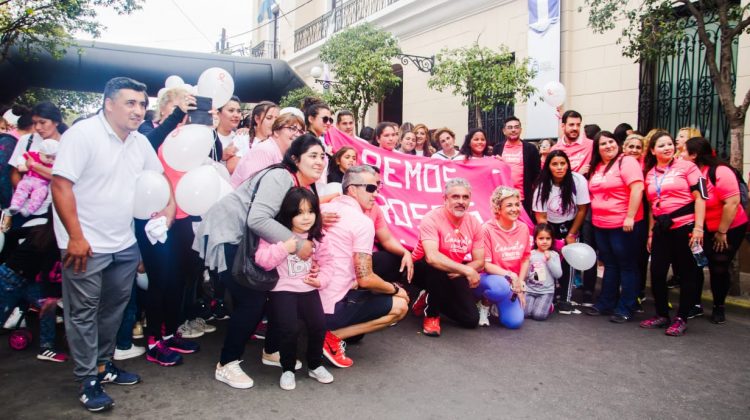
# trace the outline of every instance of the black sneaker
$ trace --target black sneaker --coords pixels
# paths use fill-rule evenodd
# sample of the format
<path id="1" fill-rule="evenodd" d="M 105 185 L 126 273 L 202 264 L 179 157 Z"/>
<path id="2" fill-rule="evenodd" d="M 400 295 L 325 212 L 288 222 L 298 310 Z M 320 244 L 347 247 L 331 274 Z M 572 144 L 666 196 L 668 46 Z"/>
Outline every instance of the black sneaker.
<path id="1" fill-rule="evenodd" d="M 666 283 L 667 287 L 670 289 L 675 288 L 679 288 L 680 286 L 679 277 L 678 277 L 674 275 L 668 279 Z"/>
<path id="2" fill-rule="evenodd" d="M 92 376 L 85 378 L 82 382 L 79 394 L 79 400 L 87 410 L 94 412 L 104 411 L 112 408 L 114 404 L 112 398 L 107 395 L 97 377 Z"/>
<path id="3" fill-rule="evenodd" d="M 587 315 L 592 316 L 598 316 L 611 315 L 612 313 L 611 311 L 607 311 L 599 310 L 597 307 L 594 306 L 584 309 L 584 313 Z"/>
<path id="4" fill-rule="evenodd" d="M 571 302 L 564 301 L 560 301 L 556 306 L 557 309 L 559 314 L 565 315 L 576 314 L 580 314 L 581 312 L 577 309 L 575 307 Z"/>
<path id="5" fill-rule="evenodd" d="M 610 317 L 610 322 L 617 323 L 624 323 L 628 322 L 631 318 L 631 317 L 626 315 L 620 314 L 615 314 Z"/>
<path id="6" fill-rule="evenodd" d="M 698 305 L 694 305 L 689 311 L 688 316 L 687 314 L 687 319 L 693 319 L 704 315 L 704 312 L 702 306 Z"/>
<path id="7" fill-rule="evenodd" d="M 133 385 L 138 383 L 142 380 L 139 375 L 122 370 L 117 367 L 111 362 L 107 361 L 104 366 L 105 368 L 103 372 L 98 373 L 98 379 L 99 383 L 110 383 L 118 385 Z"/>
<path id="8" fill-rule="evenodd" d="M 725 309 L 724 305 L 714 305 L 712 312 L 710 321 L 715 324 L 724 324 L 726 321 L 725 313 Z"/>
<path id="9" fill-rule="evenodd" d="M 581 306 L 586 307 L 593 307 L 594 303 L 593 293 L 586 291 L 584 291 L 582 295 L 582 300 L 580 304 Z"/>
<path id="10" fill-rule="evenodd" d="M 225 306 L 223 300 L 217 299 L 213 307 L 212 311 L 213 315 L 213 319 L 218 320 L 225 320 L 230 318 L 228 311 Z"/>

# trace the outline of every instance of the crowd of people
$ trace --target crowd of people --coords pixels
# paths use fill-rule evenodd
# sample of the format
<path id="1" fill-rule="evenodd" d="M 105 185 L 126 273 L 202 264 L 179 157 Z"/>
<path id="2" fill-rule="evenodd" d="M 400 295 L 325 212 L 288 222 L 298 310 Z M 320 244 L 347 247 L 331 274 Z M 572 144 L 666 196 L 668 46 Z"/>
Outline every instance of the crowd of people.
<path id="1" fill-rule="evenodd" d="M 254 382 L 241 366 L 248 339 L 264 339 L 261 363 L 281 368 L 279 387 L 292 391 L 302 364 L 296 353 L 300 324 L 305 326 L 307 376 L 325 385 L 335 380 L 323 361 L 342 369 L 353 365 L 345 344 L 400 322 L 409 312 L 422 319 L 422 333 L 433 338 L 442 335 L 441 320 L 449 319 L 462 328 L 490 327 L 493 317 L 503 328 L 520 329 L 526 320 L 544 321 L 555 313 L 606 316 L 614 323 L 629 323 L 643 307 L 648 269 L 656 312 L 638 325 L 674 336 L 685 335 L 688 320 L 702 314 L 703 267 L 708 266 L 713 297 L 712 323 L 725 323 L 724 303 L 730 286 L 729 266 L 745 236 L 747 188 L 740 174 L 717 158 L 708 140 L 692 127 L 674 135 L 656 128 L 644 136 L 623 123 L 611 132 L 583 123 L 582 115 L 571 109 L 560 114 L 560 138 L 525 142 L 521 120 L 512 116 L 503 121 L 503 140 L 491 139 L 481 127 L 469 131 L 460 147 L 450 127 L 430 129 L 424 124 L 382 122 L 355 133 L 354 115 L 308 97 L 298 110 L 263 101 L 244 115 L 241 101 L 234 97 L 214 111 L 213 143 L 207 164 L 225 167 L 233 190 L 200 216 L 186 214 L 171 195 L 167 206 L 147 220 L 133 219 L 135 180 L 145 169 L 163 173 L 173 192 L 185 173 L 168 166 L 162 148 L 169 133 L 184 124 L 197 99 L 181 88 L 167 89 L 159 98 L 153 118 L 144 119 L 148 105 L 145 84 L 121 76 L 106 83 L 101 110 L 67 127 L 57 106 L 45 101 L 28 110 L 14 105 L 0 121 L 0 192 L 5 238 L 0 267 L 0 321 L 5 322 L 16 307 L 39 312 L 39 360 L 64 363 L 69 357 L 56 345 L 55 324 L 60 307 L 81 402 L 90 411 L 108 410 L 114 403 L 101 384 L 133 385 L 141 381 L 139 375 L 119 369 L 113 361 L 142 357 L 163 367 L 179 365 L 201 347 L 195 339 L 217 329 L 209 322 L 227 320 L 223 346 L 215 367 L 215 379 L 237 389 L 251 388 Z M 364 141 L 388 151 L 454 162 L 495 158 L 510 166 L 510 185 L 497 186 L 485 204 L 472 195 L 473 186 L 464 178 L 449 179 L 443 187 L 443 205 L 429 211 L 418 224 L 418 243 L 404 245 L 391 230 L 377 196 L 383 192 L 379 167 L 362 164 L 355 147 L 334 148 L 326 133 L 333 124 L 353 141 Z M 563 246 L 583 241 L 596 249 L 600 264 L 578 275 L 561 253 Z M 681 289 L 676 312 L 670 312 L 667 282 L 670 268 Z M 492 219 L 481 223 L 467 211 L 472 201 L 491 210 Z M 329 183 L 341 183 L 339 192 L 318 194 Z M 520 221 L 524 213 L 531 217 L 532 225 Z M 603 271 L 597 296 L 597 270 Z M 144 347 L 133 343 L 144 337 Z"/>

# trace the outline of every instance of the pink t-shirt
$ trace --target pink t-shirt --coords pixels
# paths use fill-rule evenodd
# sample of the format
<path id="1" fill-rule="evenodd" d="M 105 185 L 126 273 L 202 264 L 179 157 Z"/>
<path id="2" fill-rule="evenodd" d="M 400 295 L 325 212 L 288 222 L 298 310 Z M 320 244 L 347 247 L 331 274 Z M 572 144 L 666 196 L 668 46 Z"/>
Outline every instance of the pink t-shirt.
<path id="1" fill-rule="evenodd" d="M 381 207 L 376 204 L 369 210 L 363 211 L 372 221 L 374 226 L 375 231 L 388 226 L 386 221 Z"/>
<path id="2" fill-rule="evenodd" d="M 341 218 L 340 222 L 333 225 L 324 232 L 324 237 L 319 250 L 321 256 L 319 260 L 320 267 L 319 278 L 326 278 L 326 285 L 320 289 L 320 295 L 324 311 L 327 315 L 333 313 L 335 304 L 343 298 L 349 290 L 356 286 L 356 279 L 353 261 L 353 254 L 358 253 L 372 254 L 372 248 L 375 234 L 375 230 L 371 219 L 364 214 L 359 204 L 354 198 L 345 195 L 334 198 L 331 202 L 321 205 L 321 212 L 333 212 L 339 214 Z"/>
<path id="3" fill-rule="evenodd" d="M 164 172 L 164 174 L 170 183 L 173 193 L 176 189 L 177 185 L 186 172 L 178 171 L 169 166 L 166 162 L 163 155 L 163 145 L 157 149 L 157 155 L 162 165 Z M 190 216 L 186 213 L 175 203 L 176 208 L 175 219 L 181 220 Z"/>
<path id="4" fill-rule="evenodd" d="M 658 169 L 654 166 L 645 176 L 646 192 L 648 200 L 651 204 L 653 215 L 658 216 L 670 213 L 694 201 L 694 198 L 691 191 L 691 187 L 697 184 L 702 176 L 700 171 L 696 165 L 688 160 L 675 160 L 665 168 Z M 673 218 L 672 230 L 694 222 L 694 213 Z M 662 190 L 659 198 L 657 192 L 657 184 Z"/>
<path id="5" fill-rule="evenodd" d="M 640 165 L 634 157 L 625 156 L 618 160 L 614 161 L 609 170 L 605 172 L 606 165 L 600 163 L 589 181 L 589 188 L 591 200 L 592 218 L 593 225 L 599 228 L 609 229 L 622 228 L 625 217 L 626 219 L 629 204 L 630 192 L 629 186 L 635 182 L 643 182 L 643 173 Z M 634 219 L 637 222 L 643 219 L 643 209 L 640 203 Z M 639 203 L 643 202 L 639 198 Z"/>
<path id="6" fill-rule="evenodd" d="M 51 169 L 53 165 L 51 164 L 45 163 L 41 161 L 40 155 L 38 151 L 30 151 L 26 152 L 27 156 L 32 159 L 36 163 Z M 28 176 L 41 179 L 47 182 L 50 181 L 42 176 L 42 175 L 30 168 L 29 169 L 26 174 Z"/>
<path id="7" fill-rule="evenodd" d="M 482 227 L 482 235 L 485 252 L 485 261 L 497 265 L 518 275 L 520 271 L 522 263 L 528 259 L 531 251 L 530 242 L 530 235 L 528 226 L 524 223 L 517 222 L 509 231 L 502 230 L 495 220 L 489 220 Z"/>
<path id="8" fill-rule="evenodd" d="M 439 252 L 456 262 L 460 263 L 471 256 L 472 251 L 483 248 L 481 233 L 481 223 L 475 218 L 467 214 L 463 217 L 458 229 L 449 221 L 446 209 L 442 206 L 429 211 L 422 220 L 419 227 L 419 241 L 412 254 L 415 261 L 424 257 L 423 240 L 432 240 L 438 243 Z"/>
<path id="9" fill-rule="evenodd" d="M 504 146 L 502 155 L 503 161 L 509 165 L 511 170 L 511 178 L 513 183 L 513 187 L 519 191 L 522 199 L 524 198 L 523 187 L 523 171 L 524 167 L 523 162 L 523 143 L 519 140 L 514 142 L 506 141 Z"/>
<path id="10" fill-rule="evenodd" d="M 583 166 L 590 163 L 592 153 L 593 141 L 585 137 L 585 136 L 582 132 L 576 141 L 570 144 L 566 144 L 564 138 L 560 138 L 556 144 L 551 147 L 551 150 L 561 150 L 566 153 L 570 161 L 572 171 L 580 173 Z"/>
<path id="11" fill-rule="evenodd" d="M 263 169 L 274 164 L 280 163 L 283 159 L 283 155 L 277 143 L 271 138 L 252 147 L 241 159 L 230 178 L 230 183 L 235 190 L 245 181 L 249 179 L 258 172 Z"/>
<path id="12" fill-rule="evenodd" d="M 711 182 L 708 176 L 708 166 L 705 166 L 702 171 L 702 175 L 708 180 L 707 185 L 707 190 L 709 198 L 706 202 L 706 209 L 705 222 L 709 231 L 714 232 L 718 231 L 723 211 L 723 201 L 729 198 L 740 194 L 739 185 L 735 175 L 731 169 L 725 166 L 721 165 L 716 168 L 716 186 Z M 749 220 L 744 209 L 740 205 L 734 218 L 729 227 L 730 230 L 745 223 Z"/>
<path id="13" fill-rule="evenodd" d="M 278 272 L 279 278 L 278 282 L 272 291 L 285 291 L 302 293 L 314 290 L 316 289 L 303 281 L 310 271 L 313 259 L 301 260 L 297 255 L 288 253 L 282 241 L 275 244 L 270 244 L 261 238 L 255 255 L 256 263 L 267 271 L 274 269 Z M 305 240 L 309 236 L 306 234 L 296 234 L 300 240 Z M 320 277 L 321 287 L 325 286 L 322 282 L 327 279 Z M 313 258 L 320 258 L 317 252 Z"/>

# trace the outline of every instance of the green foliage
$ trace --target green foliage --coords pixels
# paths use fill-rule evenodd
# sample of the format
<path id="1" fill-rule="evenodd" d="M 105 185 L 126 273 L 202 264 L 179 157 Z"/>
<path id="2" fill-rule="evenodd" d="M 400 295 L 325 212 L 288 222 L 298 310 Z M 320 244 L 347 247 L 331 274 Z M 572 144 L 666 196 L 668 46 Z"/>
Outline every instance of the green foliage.
<path id="1" fill-rule="evenodd" d="M 288 107 L 295 107 L 301 109 L 304 99 L 308 97 L 312 97 L 320 99 L 330 104 L 332 99 L 330 93 L 326 92 L 321 93 L 321 92 L 315 90 L 308 86 L 307 86 L 290 91 L 281 99 L 279 104 L 281 108 Z"/>
<path id="2" fill-rule="evenodd" d="M 442 92 L 446 89 L 451 89 L 454 95 L 463 97 L 463 104 L 479 110 L 489 111 L 499 104 L 504 103 L 514 103 L 519 100 L 524 101 L 533 95 L 536 89 L 529 84 L 536 73 L 530 68 L 528 58 L 516 63 L 513 55 L 506 46 L 501 45 L 498 52 L 486 47 L 481 47 L 476 42 L 473 46 L 454 49 L 443 49 L 437 56 L 433 75 L 428 82 L 428 87 Z M 481 127 L 481 120 L 476 121 Z M 476 112 L 478 119 L 481 113 Z"/>
<path id="3" fill-rule="evenodd" d="M 0 0 L 0 31 L 3 35 L 0 39 L 0 63 L 7 59 L 11 46 L 16 45 L 24 56 L 30 57 L 35 53 L 46 51 L 56 57 L 62 56 L 72 40 L 71 34 L 79 31 L 98 37 L 104 26 L 96 20 L 96 7 L 109 7 L 121 14 L 128 14 L 140 8 L 143 0 Z"/>
<path id="4" fill-rule="evenodd" d="M 393 73 L 391 61 L 401 52 L 396 39 L 389 33 L 378 29 L 368 22 L 345 30 L 331 37 L 321 48 L 320 57 L 323 62 L 328 64 L 335 74 L 334 78 L 337 83 L 330 90 L 329 104 L 334 107 L 344 107 L 352 111 L 359 126 L 363 126 L 366 113 L 370 106 L 383 100 L 390 91 L 400 83 L 400 78 Z"/>
<path id="5" fill-rule="evenodd" d="M 70 119 L 93 112 L 101 105 L 103 95 L 95 93 L 48 89 L 44 88 L 30 88 L 13 102 L 31 108 L 36 104 L 40 102 L 47 101 L 51 102 L 58 106 L 63 113 L 66 120 Z"/>

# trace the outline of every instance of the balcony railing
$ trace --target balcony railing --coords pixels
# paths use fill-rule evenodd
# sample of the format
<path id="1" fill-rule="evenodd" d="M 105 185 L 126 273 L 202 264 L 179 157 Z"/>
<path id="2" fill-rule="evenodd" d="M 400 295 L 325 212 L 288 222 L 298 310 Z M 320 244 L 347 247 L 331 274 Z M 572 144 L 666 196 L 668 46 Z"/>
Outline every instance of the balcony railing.
<path id="1" fill-rule="evenodd" d="M 339 6 L 295 31 L 295 52 L 299 51 L 335 33 L 340 31 L 365 18 L 399 1 L 400 0 L 352 0 Z"/>
<path id="2" fill-rule="evenodd" d="M 274 58 L 274 53 L 275 45 L 272 41 L 268 41 L 264 40 L 259 43 L 251 49 L 251 56 L 258 58 Z"/>

